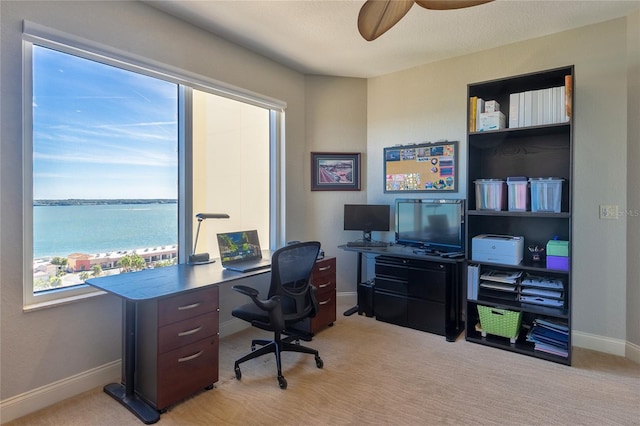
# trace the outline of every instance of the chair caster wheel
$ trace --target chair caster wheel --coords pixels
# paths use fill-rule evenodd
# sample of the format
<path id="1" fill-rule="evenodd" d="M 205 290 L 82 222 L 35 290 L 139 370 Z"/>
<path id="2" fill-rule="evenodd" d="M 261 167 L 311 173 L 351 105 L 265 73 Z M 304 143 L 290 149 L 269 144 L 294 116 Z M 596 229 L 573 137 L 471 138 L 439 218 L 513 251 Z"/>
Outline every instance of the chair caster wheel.
<path id="1" fill-rule="evenodd" d="M 284 390 L 285 389 L 287 388 L 287 383 L 286 379 L 282 376 L 278 376 L 278 383 L 280 388 Z"/>
<path id="2" fill-rule="evenodd" d="M 241 380 L 242 375 L 239 367 L 235 367 L 235 375 L 237 380 Z"/>
<path id="3" fill-rule="evenodd" d="M 324 364 L 323 361 L 320 357 L 321 356 L 315 356 L 315 359 L 317 368 L 322 369 Z"/>

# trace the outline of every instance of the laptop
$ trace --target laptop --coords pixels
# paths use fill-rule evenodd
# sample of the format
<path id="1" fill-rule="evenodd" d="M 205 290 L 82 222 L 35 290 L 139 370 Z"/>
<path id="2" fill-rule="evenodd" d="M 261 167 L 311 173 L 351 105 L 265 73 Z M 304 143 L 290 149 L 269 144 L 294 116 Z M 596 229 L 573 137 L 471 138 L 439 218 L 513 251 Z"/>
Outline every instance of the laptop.
<path id="1" fill-rule="evenodd" d="M 248 231 L 243 231 L 217 234 L 217 237 L 222 266 L 226 269 L 239 272 L 248 272 L 268 268 L 272 265 L 270 259 L 263 259 L 261 247 L 259 242 L 257 230 L 250 230 Z"/>

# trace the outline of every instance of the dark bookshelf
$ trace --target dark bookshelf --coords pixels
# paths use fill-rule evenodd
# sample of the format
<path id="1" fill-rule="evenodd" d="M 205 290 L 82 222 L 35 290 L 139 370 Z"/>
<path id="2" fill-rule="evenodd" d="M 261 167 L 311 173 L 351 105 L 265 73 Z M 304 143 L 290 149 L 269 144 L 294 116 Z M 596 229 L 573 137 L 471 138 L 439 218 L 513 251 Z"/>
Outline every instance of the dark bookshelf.
<path id="1" fill-rule="evenodd" d="M 573 176 L 573 113 L 566 122 L 522 127 L 508 128 L 509 103 L 511 94 L 563 86 L 568 74 L 574 83 L 574 66 L 567 66 L 549 70 L 469 84 L 467 90 L 467 101 L 474 97 L 498 101 L 501 110 L 507 117 L 507 128 L 499 130 L 468 132 L 467 188 L 468 188 L 466 211 L 467 264 L 479 265 L 481 273 L 488 270 L 519 271 L 537 276 L 560 279 L 563 283 L 562 307 L 553 307 L 521 302 L 518 298 L 480 289 L 477 298 L 466 300 L 466 325 L 465 335 L 467 341 L 563 364 L 571 365 L 571 292 L 572 282 L 571 271 L 548 269 L 543 259 L 539 262 L 532 262 L 527 247 L 536 245 L 544 247 L 548 241 L 555 238 L 569 241 L 569 255 L 571 251 Z M 528 178 L 551 177 L 563 179 L 560 212 L 538 212 L 526 211 L 508 211 L 507 185 L 504 185 L 505 198 L 502 211 L 477 210 L 475 181 L 479 179 L 505 179 L 512 176 L 524 176 Z M 515 235 L 524 237 L 524 261 L 519 265 L 510 265 L 472 260 L 472 237 L 482 234 Z M 568 341 L 569 347 L 567 356 L 556 355 L 536 349 L 534 343 L 526 340 L 535 319 L 546 319 L 566 326 L 569 331 Z M 510 339 L 490 334 L 482 335 L 477 305 L 517 312 L 522 316 L 522 324 L 514 344 Z M 571 110 L 573 105 L 573 95 L 570 102 Z"/>

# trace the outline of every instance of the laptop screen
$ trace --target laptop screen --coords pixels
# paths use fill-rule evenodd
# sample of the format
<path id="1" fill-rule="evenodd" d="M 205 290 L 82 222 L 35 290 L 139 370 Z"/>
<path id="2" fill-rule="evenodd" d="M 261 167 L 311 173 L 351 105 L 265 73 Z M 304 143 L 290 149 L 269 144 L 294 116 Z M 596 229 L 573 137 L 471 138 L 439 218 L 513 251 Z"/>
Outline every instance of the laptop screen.
<path id="1" fill-rule="evenodd" d="M 225 264 L 262 258 L 262 254 L 257 231 L 252 230 L 217 234 L 219 248 L 222 264 Z"/>

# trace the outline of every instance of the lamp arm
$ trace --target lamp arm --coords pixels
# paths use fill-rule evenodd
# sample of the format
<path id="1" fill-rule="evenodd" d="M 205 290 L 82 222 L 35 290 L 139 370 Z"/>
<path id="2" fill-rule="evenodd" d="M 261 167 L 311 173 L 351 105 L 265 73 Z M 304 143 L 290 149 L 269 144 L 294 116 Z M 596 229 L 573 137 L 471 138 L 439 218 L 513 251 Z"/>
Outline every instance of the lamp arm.
<path id="1" fill-rule="evenodd" d="M 199 235 L 200 228 L 202 220 L 203 219 L 198 219 L 198 223 L 194 245 L 193 249 L 192 254 L 195 254 Z"/>
<path id="2" fill-rule="evenodd" d="M 192 254 L 189 259 L 194 259 L 198 257 L 196 254 L 197 244 L 199 236 L 200 228 L 202 221 L 208 219 L 227 219 L 231 217 L 227 214 L 221 213 L 199 213 L 194 216 L 197 218 L 198 222 L 194 244 Z M 206 254 L 206 259 L 202 260 L 208 260 L 208 254 Z"/>
<path id="3" fill-rule="evenodd" d="M 227 214 L 213 213 L 197 213 L 195 217 L 200 221 L 207 219 L 227 219 L 231 217 Z"/>

